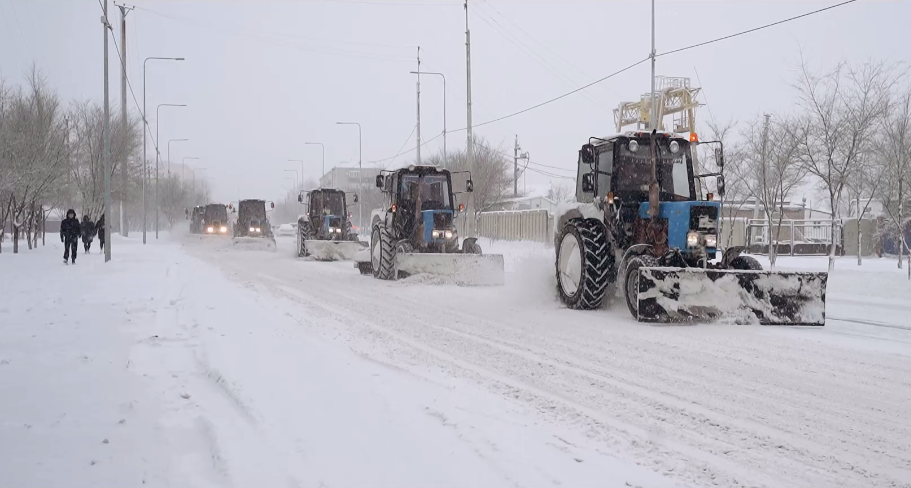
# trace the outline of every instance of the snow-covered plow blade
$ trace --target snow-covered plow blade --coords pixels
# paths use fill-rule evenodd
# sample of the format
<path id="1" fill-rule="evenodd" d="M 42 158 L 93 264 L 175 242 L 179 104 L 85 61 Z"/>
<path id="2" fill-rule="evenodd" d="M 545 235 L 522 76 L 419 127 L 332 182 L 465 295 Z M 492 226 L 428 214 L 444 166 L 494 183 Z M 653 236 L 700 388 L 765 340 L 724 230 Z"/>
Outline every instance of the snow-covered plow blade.
<path id="1" fill-rule="evenodd" d="M 445 281 L 460 285 L 486 286 L 495 285 L 503 285 L 505 281 L 504 260 L 502 255 L 488 255 L 464 253 L 398 253 L 395 258 L 395 266 L 397 273 L 404 273 L 408 275 L 426 274 L 440 277 Z"/>
<path id="2" fill-rule="evenodd" d="M 274 239 L 267 237 L 232 237 L 232 245 L 234 249 L 265 251 L 276 251 L 276 243 Z"/>
<path id="3" fill-rule="evenodd" d="M 825 325 L 825 296 L 828 274 L 824 272 L 792 272 L 643 267 L 638 269 L 638 321 L 643 322 L 681 322 L 708 321 L 724 318 L 766 325 L 800 325 L 821 326 Z"/>
<path id="4" fill-rule="evenodd" d="M 316 260 L 321 261 L 348 261 L 353 260 L 357 252 L 368 247 L 368 243 L 360 241 L 342 241 L 320 240 L 305 240 L 298 253 L 298 257 L 311 257 Z"/>

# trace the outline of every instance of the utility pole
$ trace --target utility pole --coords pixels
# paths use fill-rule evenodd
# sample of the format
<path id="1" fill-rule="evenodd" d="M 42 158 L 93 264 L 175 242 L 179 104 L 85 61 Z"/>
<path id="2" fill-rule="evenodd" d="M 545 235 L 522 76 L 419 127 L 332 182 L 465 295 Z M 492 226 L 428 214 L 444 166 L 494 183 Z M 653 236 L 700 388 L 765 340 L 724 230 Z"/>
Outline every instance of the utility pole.
<path id="1" fill-rule="evenodd" d="M 466 150 L 468 172 L 473 173 L 474 167 L 473 145 L 472 124 L 471 80 L 470 43 L 469 15 L 468 10 L 468 0 L 465 0 L 464 9 L 465 7 L 466 43 L 466 74 L 467 78 L 466 91 L 467 127 L 467 145 Z M 468 223 L 467 227 L 468 237 L 475 237 L 475 217 L 474 213 L 475 203 L 475 198 L 473 192 L 468 199 Z"/>
<path id="2" fill-rule="evenodd" d="M 518 152 L 519 150 L 518 137 L 516 134 L 515 138 L 514 151 L 514 191 L 513 198 L 518 197 L 517 185 L 518 177 Z"/>
<path id="3" fill-rule="evenodd" d="M 651 60 L 651 104 L 649 121 L 651 126 L 650 130 L 657 130 L 659 125 L 657 119 L 657 103 L 655 66 L 656 60 L 655 33 L 655 0 L 652 0 L 651 5 L 651 52 L 650 56 Z"/>
<path id="4" fill-rule="evenodd" d="M 102 166 L 104 173 L 103 185 L 104 189 L 104 205 L 105 211 L 103 216 L 110 219 L 111 213 L 111 160 L 110 156 L 111 140 L 109 91 L 108 35 L 108 31 L 111 27 L 108 21 L 108 1 L 104 0 L 103 17 L 102 16 L 104 39 L 104 108 L 103 143 Z M 104 227 L 105 239 L 105 262 L 111 261 L 111 225 L 107 222 Z"/>
<path id="5" fill-rule="evenodd" d="M 121 113 L 122 127 L 128 127 L 127 116 L 127 51 L 126 18 L 127 13 L 134 8 L 123 5 L 118 5 L 114 4 L 119 7 L 121 15 L 121 60 L 122 71 L 121 88 Z M 120 222 L 120 234 L 126 238 L 129 232 L 125 215 L 124 201 L 127 190 L 127 156 L 125 152 L 120 163 L 121 167 Z"/>
<path id="6" fill-rule="evenodd" d="M 420 74 L 417 74 L 417 115 L 416 138 L 417 147 L 416 152 L 417 164 L 420 165 L 422 160 L 421 159 L 421 121 L 420 98 Z M 420 73 L 421 65 L 420 58 L 420 45 L 417 48 L 417 72 Z"/>

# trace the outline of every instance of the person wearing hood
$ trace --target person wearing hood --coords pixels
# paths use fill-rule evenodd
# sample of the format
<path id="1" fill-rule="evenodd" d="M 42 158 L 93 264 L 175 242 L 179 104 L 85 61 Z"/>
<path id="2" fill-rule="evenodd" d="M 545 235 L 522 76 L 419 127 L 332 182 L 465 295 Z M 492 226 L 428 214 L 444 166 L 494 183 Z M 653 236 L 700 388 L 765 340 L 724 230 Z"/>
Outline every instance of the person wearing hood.
<path id="1" fill-rule="evenodd" d="M 90 217 L 85 214 L 81 223 L 81 235 L 85 251 L 87 255 L 90 251 L 90 248 L 95 234 L 96 228 L 95 223 L 91 221 Z"/>
<path id="2" fill-rule="evenodd" d="M 72 209 L 69 209 L 66 214 L 66 218 L 61 222 L 60 231 L 61 242 L 64 243 L 64 264 L 68 264 L 67 262 L 70 257 L 74 265 L 77 254 L 77 247 L 79 238 L 81 234 L 81 230 L 80 223 L 76 216 L 76 212 Z"/>
<path id="3" fill-rule="evenodd" d="M 98 236 L 101 251 L 104 251 L 105 243 L 105 216 L 103 213 L 95 225 L 94 229 Z"/>

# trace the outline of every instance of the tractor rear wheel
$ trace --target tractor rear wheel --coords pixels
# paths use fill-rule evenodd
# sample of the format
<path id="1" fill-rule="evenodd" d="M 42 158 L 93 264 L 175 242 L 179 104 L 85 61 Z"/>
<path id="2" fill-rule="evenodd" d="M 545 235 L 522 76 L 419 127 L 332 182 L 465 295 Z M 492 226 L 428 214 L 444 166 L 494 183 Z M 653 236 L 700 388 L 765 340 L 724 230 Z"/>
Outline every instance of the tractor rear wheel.
<path id="1" fill-rule="evenodd" d="M 394 260 L 396 252 L 396 243 L 386 228 L 381 222 L 374 226 L 371 239 L 371 260 L 374 278 L 385 280 L 391 280 L 396 279 L 394 265 Z"/>
<path id="2" fill-rule="evenodd" d="M 627 263 L 625 268 L 626 272 L 624 279 L 624 289 L 627 303 L 632 316 L 638 320 L 638 313 L 639 273 L 639 269 L 643 267 L 658 267 L 659 263 L 657 259 L 649 255 L 639 255 L 628 258 Z"/>
<path id="3" fill-rule="evenodd" d="M 613 264 L 613 256 L 606 238 L 606 230 L 603 224 L 595 219 L 573 219 L 564 226 L 557 241 L 556 256 L 556 272 L 557 290 L 563 303 L 569 308 L 588 310 L 600 308 L 604 298 L 609 279 L 609 271 Z"/>

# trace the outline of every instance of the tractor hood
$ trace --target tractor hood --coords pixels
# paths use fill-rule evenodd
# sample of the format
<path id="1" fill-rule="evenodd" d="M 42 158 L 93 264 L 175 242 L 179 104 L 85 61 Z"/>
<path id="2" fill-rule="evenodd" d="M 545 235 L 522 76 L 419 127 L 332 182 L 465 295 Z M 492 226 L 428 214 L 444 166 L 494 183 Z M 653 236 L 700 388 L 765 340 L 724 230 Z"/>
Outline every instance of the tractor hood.
<path id="1" fill-rule="evenodd" d="M 658 218 L 666 220 L 668 229 L 668 247 L 687 251 L 687 235 L 691 230 L 712 233 L 717 236 L 721 206 L 720 202 L 700 201 L 684 201 L 680 202 L 660 202 L 659 207 Z M 641 202 L 639 208 L 639 217 L 644 220 L 649 219 L 648 212 L 649 202 Z"/>

